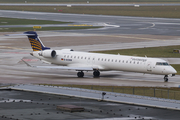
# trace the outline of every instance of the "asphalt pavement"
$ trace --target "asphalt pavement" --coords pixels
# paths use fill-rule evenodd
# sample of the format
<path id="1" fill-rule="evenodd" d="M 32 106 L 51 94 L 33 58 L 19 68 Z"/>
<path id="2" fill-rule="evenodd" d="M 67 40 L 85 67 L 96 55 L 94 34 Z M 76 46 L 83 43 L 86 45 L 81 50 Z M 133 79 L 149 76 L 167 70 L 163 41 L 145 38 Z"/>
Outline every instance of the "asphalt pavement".
<path id="1" fill-rule="evenodd" d="M 34 3 L 18 3 L 20 4 L 16 3 L 1 3 L 0 6 L 67 6 L 71 7 L 76 6 L 132 6 L 136 7 L 145 6 L 180 6 L 180 4 L 178 3 L 153 3 L 155 4 L 151 3 L 142 4 L 144 3 L 137 4 L 139 3 L 135 4 L 136 3 L 132 4 L 119 4 L 121 3 L 113 4 L 109 3 L 111 4 L 106 3 L 108 4 L 100 4 L 102 3 L 98 4 L 93 3 L 95 4 L 88 3 L 86 4 L 81 3 L 83 4 L 76 4 L 72 3 L 74 4 L 69 3 L 63 4 L 56 4 L 48 3 L 44 4 L 38 3 L 32 4 Z"/>
<path id="2" fill-rule="evenodd" d="M 32 92 L 21 91 L 11 90 L 0 90 L 0 110 L 0 119 L 3 120 L 88 120 L 124 120 L 160 120 L 179 120 L 180 115 L 178 111 L 165 109 L 161 109 L 152 107 L 148 107 L 133 105 L 124 104 L 111 102 L 100 101 L 75 97 L 48 94 Z M 85 110 L 81 112 L 73 112 L 62 110 L 58 110 L 55 108 L 59 105 L 75 105 L 81 107 L 83 107 Z"/>
<path id="3" fill-rule="evenodd" d="M 105 26 L 106 27 L 101 29 L 85 30 L 72 30 L 66 31 L 66 30 L 63 32 L 68 32 L 72 33 L 73 32 L 77 33 L 96 34 L 104 34 L 108 35 L 119 34 L 139 34 L 158 35 L 175 36 L 179 36 L 180 20 L 180 19 L 159 18 L 136 17 L 115 16 L 99 15 L 94 15 L 74 14 L 54 13 L 40 12 L 36 12 L 18 11 L 4 10 L 0 10 L 0 17 L 18 18 L 27 19 L 32 19 L 47 20 L 58 21 L 73 22 L 76 24 L 100 25 Z"/>

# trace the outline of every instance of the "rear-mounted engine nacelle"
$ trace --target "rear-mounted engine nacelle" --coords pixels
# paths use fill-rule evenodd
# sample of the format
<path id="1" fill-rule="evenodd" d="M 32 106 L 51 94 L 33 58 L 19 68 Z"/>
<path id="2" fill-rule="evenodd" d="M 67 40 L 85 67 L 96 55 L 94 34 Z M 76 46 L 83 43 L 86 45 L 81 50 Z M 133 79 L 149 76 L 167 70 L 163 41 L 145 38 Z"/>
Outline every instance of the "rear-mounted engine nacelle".
<path id="1" fill-rule="evenodd" d="M 53 58 L 56 57 L 56 51 L 54 50 L 45 50 L 41 52 L 41 56 L 49 58 Z"/>

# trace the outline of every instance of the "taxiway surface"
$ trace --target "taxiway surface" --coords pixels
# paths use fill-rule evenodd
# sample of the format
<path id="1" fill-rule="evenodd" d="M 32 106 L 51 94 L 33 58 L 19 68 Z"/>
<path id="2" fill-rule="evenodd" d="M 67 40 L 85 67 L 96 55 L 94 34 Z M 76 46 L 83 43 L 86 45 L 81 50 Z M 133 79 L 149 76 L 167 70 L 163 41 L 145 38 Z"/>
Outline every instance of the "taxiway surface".
<path id="1" fill-rule="evenodd" d="M 105 26 L 105 28 L 98 29 L 84 30 L 68 30 L 70 31 L 65 30 L 64 32 L 68 32 L 72 33 L 73 32 L 77 33 L 98 34 L 104 34 L 108 35 L 121 34 L 138 34 L 143 35 L 141 34 L 156 35 L 177 36 L 179 36 L 180 20 L 180 19 L 157 18 L 136 17 L 115 16 L 98 15 L 94 15 L 74 14 L 54 13 L 38 12 L 17 11 L 4 10 L 0 10 L 0 17 L 18 18 L 27 19 L 34 19 L 47 20 L 58 21 L 73 22 L 76 24 L 81 24 L 96 25 Z"/>
<path id="2" fill-rule="evenodd" d="M 66 6 L 68 5 L 72 7 L 73 6 L 133 6 L 137 7 L 142 6 L 180 6 L 180 4 L 178 3 L 168 3 L 162 4 L 158 3 L 150 4 L 151 3 L 145 4 L 134 4 L 136 3 L 132 4 L 118 4 L 120 3 L 114 4 L 110 4 L 112 3 L 108 4 L 88 4 L 90 3 L 84 4 L 69 4 L 71 3 L 67 4 L 50 4 L 52 3 L 46 4 L 38 4 L 40 3 L 32 4 L 30 3 L 26 4 L 28 3 L 22 4 L 24 3 L 19 4 L 15 3 L 1 3 L 0 6 Z"/>
<path id="3" fill-rule="evenodd" d="M 137 17 L 110 16 L 94 15 L 65 14 L 57 13 L 29 12 L 21 11 L 10 11 L 0 10 L 0 17 L 20 18 L 33 19 L 49 20 L 60 21 L 65 21 L 76 22 L 73 24 L 86 24 L 101 25 L 105 27 L 100 29 L 80 30 L 57 31 L 37 32 L 45 45 L 54 49 L 71 48 L 75 50 L 92 51 L 98 50 L 117 49 L 125 49 L 130 48 L 162 46 L 176 45 L 180 45 L 179 28 L 180 19 L 151 18 Z M 21 60 L 23 58 L 28 62 L 33 65 L 45 65 L 41 63 L 41 62 L 29 55 L 31 49 L 27 38 L 20 36 L 14 36 L 8 37 L 3 35 L 8 33 L 1 33 L 0 42 L 0 47 L 1 51 L 0 58 L 0 83 L 34 83 L 67 84 L 71 84 L 116 85 L 121 85 L 146 86 L 177 87 L 180 85 L 179 76 L 170 77 L 168 83 L 163 83 L 163 75 L 146 75 L 138 73 L 118 72 L 113 71 L 109 72 L 102 72 L 100 78 L 93 78 L 92 72 L 85 73 L 85 78 L 76 78 L 76 71 L 67 71 L 47 69 L 36 69 L 27 67 Z"/>
<path id="4" fill-rule="evenodd" d="M 1 51 L 0 58 L 0 82 L 3 83 L 15 83 L 13 84 L 20 83 L 22 84 L 35 83 L 62 84 L 79 84 L 86 85 L 84 84 L 95 85 L 108 85 L 117 86 L 115 85 L 122 86 L 149 86 L 172 87 L 178 87 L 180 84 L 178 75 L 174 77 L 170 77 L 169 83 L 163 83 L 163 75 L 151 75 L 139 73 L 123 72 L 117 72 L 113 71 L 101 72 L 101 78 L 93 78 L 92 72 L 85 72 L 85 78 L 77 78 L 76 71 L 71 71 L 51 69 L 38 69 L 27 67 L 21 60 L 22 58 L 27 62 L 32 65 L 47 65 L 42 63 L 42 62 L 28 54 L 32 51 L 27 37 L 23 36 L 15 36 L 7 37 L 2 34 L 0 41 L 4 45 L 0 46 Z M 104 35 L 101 36 L 97 34 L 96 35 L 84 34 L 72 34 L 68 33 L 66 34 L 59 32 L 49 32 L 52 34 L 48 35 L 49 31 L 45 32 L 38 32 L 41 39 L 46 46 L 59 49 L 65 46 L 69 48 L 68 45 L 74 44 L 75 50 L 82 50 L 82 47 L 86 51 L 91 51 L 93 47 L 89 47 L 88 48 L 89 44 L 96 43 L 105 47 L 109 43 L 118 43 L 120 40 L 123 47 L 124 46 L 129 43 L 132 44 L 132 40 L 134 45 L 135 46 L 144 40 L 135 40 L 132 38 L 128 40 L 124 39 L 114 39 L 114 37 L 108 37 Z M 93 49 L 94 51 L 99 49 L 98 47 Z M 75 44 L 77 43 L 81 43 L 81 45 Z M 91 40 L 93 37 L 95 41 Z M 132 47 L 133 49 L 133 45 L 129 45 Z M 130 46 L 125 46 L 128 48 Z M 64 41 L 68 41 L 67 43 Z M 111 41 L 108 40 L 111 39 Z M 8 33 L 3 33 L 6 34 Z M 86 45 L 86 50 L 85 48 Z"/>

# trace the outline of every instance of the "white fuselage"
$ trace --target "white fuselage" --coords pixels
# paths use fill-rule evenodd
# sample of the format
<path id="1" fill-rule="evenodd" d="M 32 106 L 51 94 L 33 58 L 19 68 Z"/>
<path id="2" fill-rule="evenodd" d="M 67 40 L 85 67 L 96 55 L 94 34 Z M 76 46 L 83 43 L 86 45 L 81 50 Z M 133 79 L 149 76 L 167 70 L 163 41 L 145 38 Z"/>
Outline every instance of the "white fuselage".
<path id="1" fill-rule="evenodd" d="M 130 56 L 118 55 L 102 54 L 96 53 L 82 52 L 72 51 L 68 49 L 65 49 L 61 50 L 56 50 L 56 57 L 52 58 L 50 57 L 44 57 L 39 54 L 42 51 L 37 51 L 33 52 L 33 56 L 34 56 L 42 60 L 49 62 L 49 63 L 59 65 L 73 67 L 91 67 L 95 70 L 106 71 L 110 70 L 123 71 L 135 72 L 144 73 L 155 74 L 166 75 L 173 74 L 177 73 L 175 69 L 171 66 L 164 60 L 156 58 L 138 57 Z"/>

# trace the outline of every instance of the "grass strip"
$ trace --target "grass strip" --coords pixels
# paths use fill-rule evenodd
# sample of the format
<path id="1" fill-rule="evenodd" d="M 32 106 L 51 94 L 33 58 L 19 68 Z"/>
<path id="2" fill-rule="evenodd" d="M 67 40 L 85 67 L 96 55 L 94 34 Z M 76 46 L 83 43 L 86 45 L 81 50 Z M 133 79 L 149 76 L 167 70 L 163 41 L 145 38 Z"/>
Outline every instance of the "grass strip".
<path id="1" fill-rule="evenodd" d="M 53 21 L 43 20 L 39 20 L 33 19 L 35 20 L 29 19 L 22 19 L 12 18 L 8 18 L 0 17 L 0 25 L 31 25 L 31 24 L 35 25 L 50 24 L 64 24 L 70 23 L 72 22 L 67 22 Z"/>
<path id="2" fill-rule="evenodd" d="M 36 29 L 36 31 L 41 31 L 56 30 L 72 30 L 85 29 L 89 29 L 102 28 L 100 27 L 86 26 L 80 26 L 78 27 L 42 27 L 42 29 Z M 33 31 L 35 30 L 31 27 L 23 27 L 19 28 L 14 27 L 10 28 L 0 28 L 0 32 L 10 32 L 25 31 Z"/>
<path id="3" fill-rule="evenodd" d="M 180 45 L 176 45 L 178 46 L 169 46 L 153 47 L 142 48 L 128 49 L 113 50 L 101 51 L 94 51 L 92 52 L 98 53 L 113 54 L 118 54 L 118 53 L 122 55 L 138 56 L 145 57 L 143 56 L 152 57 L 157 57 L 172 58 L 180 58 L 180 54 L 178 53 L 173 53 L 174 48 L 175 49 L 179 49 L 180 51 Z"/>
<path id="4" fill-rule="evenodd" d="M 141 87 L 125 86 L 107 86 L 91 85 L 65 85 L 49 84 L 39 84 L 39 85 L 56 86 L 66 87 L 79 88 L 85 89 L 96 90 L 111 92 L 121 93 L 128 94 L 137 95 L 153 97 L 162 98 L 171 99 L 180 100 L 180 88 L 169 88 L 153 87 Z"/>
<path id="5" fill-rule="evenodd" d="M 69 7 L 55 6 L 1 6 L 0 9 L 3 10 L 12 10 L 27 11 L 31 11 L 48 12 L 63 13 L 67 13 L 86 14 L 91 14 L 104 15 L 108 15 L 127 16 L 133 16 L 148 17 L 152 17 L 171 18 L 180 18 L 180 6 L 145 6 L 135 7 L 121 6 L 123 7 L 115 6 L 76 6 Z"/>

